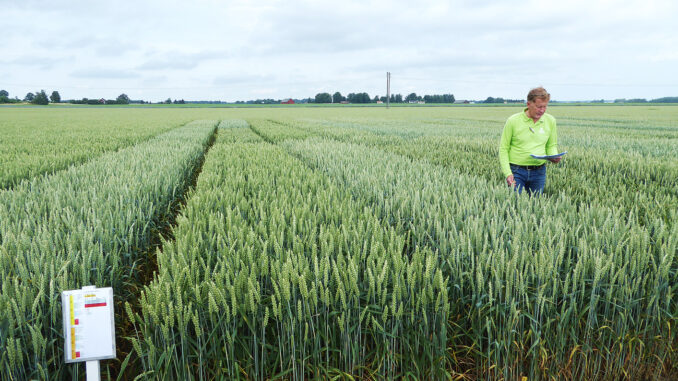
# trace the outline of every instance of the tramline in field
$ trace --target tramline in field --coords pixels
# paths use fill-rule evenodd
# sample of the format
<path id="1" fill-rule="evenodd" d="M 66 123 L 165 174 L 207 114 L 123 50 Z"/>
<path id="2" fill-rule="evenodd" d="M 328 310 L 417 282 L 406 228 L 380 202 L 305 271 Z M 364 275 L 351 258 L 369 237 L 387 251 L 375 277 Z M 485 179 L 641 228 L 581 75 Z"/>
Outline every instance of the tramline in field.
<path id="1" fill-rule="evenodd" d="M 79 288 L 86 285 L 111 286 L 125 301 L 136 292 L 137 266 L 148 266 L 148 260 L 142 256 L 148 249 L 161 223 L 181 195 L 214 132 L 216 121 L 201 121 L 168 132 L 139 145 L 101 156 L 97 159 L 55 174 L 23 182 L 10 191 L 0 191 L 0 328 L 0 379 L 64 379 L 71 372 L 63 362 L 63 344 L 58 336 L 61 329 L 60 291 Z"/>
<path id="2" fill-rule="evenodd" d="M 434 254 L 428 250 L 404 249 L 406 238 L 381 223 L 366 207 L 365 201 L 354 200 L 349 193 L 278 148 L 266 143 L 248 129 L 220 128 L 219 140 L 209 153 L 195 192 L 175 230 L 176 241 L 164 244 L 164 253 L 159 253 L 159 276 L 142 295 L 142 313 L 132 315 L 140 333 L 134 344 L 145 370 L 162 378 L 237 378 L 242 372 L 252 378 L 324 378 L 351 373 L 368 377 L 373 371 L 392 378 L 407 373 L 443 378 L 445 366 L 446 323 L 448 315 L 447 286 Z"/>

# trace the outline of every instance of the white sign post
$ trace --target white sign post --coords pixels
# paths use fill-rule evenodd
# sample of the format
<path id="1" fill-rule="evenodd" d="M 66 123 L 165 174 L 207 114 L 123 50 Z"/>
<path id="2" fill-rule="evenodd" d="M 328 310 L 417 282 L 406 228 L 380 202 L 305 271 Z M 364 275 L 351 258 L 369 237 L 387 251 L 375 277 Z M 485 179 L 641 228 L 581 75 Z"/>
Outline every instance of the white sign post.
<path id="1" fill-rule="evenodd" d="M 87 381 L 100 380 L 99 360 L 116 358 L 114 320 L 113 291 L 111 287 L 98 289 L 94 286 L 87 286 L 79 290 L 62 291 L 62 304 L 64 331 L 64 348 L 65 362 L 69 363 L 86 361 Z"/>

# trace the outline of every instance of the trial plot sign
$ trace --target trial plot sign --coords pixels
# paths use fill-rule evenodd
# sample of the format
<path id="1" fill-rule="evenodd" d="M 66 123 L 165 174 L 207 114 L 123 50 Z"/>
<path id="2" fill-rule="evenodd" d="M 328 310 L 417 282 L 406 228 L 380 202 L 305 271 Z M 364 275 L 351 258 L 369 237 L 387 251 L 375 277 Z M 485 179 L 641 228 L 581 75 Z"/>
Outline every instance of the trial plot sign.
<path id="1" fill-rule="evenodd" d="M 73 362 L 88 361 L 115 358 L 116 351 L 115 346 L 114 314 L 113 303 L 113 288 L 97 288 L 92 285 L 79 290 L 62 291 L 62 302 L 64 333 L 65 342 L 64 344 L 65 362 L 69 363 Z"/>

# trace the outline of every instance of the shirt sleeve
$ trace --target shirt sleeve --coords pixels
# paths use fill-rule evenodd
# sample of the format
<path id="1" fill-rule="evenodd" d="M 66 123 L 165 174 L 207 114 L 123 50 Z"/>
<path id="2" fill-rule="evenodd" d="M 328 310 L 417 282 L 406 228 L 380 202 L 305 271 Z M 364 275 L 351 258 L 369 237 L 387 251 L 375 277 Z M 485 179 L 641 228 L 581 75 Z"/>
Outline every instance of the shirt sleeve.
<path id="1" fill-rule="evenodd" d="M 553 119 L 550 133 L 548 141 L 547 140 L 545 148 L 547 156 L 548 155 L 554 155 L 558 153 L 557 144 L 557 132 L 556 123 L 555 119 Z"/>
<path id="2" fill-rule="evenodd" d="M 506 123 L 502 132 L 499 149 L 499 157 L 501 169 L 505 178 L 512 174 L 510 167 L 509 160 L 509 152 L 512 139 L 513 131 L 513 127 L 509 119 Z"/>

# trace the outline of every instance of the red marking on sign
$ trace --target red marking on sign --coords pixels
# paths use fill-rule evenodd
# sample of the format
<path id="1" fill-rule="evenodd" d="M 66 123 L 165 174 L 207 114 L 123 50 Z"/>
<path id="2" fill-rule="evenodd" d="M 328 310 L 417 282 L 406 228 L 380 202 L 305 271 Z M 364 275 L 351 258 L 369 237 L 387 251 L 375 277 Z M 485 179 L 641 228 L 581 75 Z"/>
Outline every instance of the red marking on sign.
<path id="1" fill-rule="evenodd" d="M 106 306 L 106 303 L 104 302 L 102 303 L 97 303 L 89 304 L 85 304 L 84 308 L 99 307 Z"/>
<path id="2" fill-rule="evenodd" d="M 78 325 L 79 323 L 79 319 L 75 319 L 74 321 L 75 325 Z"/>
<path id="3" fill-rule="evenodd" d="M 76 356 L 74 357 L 79 358 L 80 356 L 80 352 L 76 352 Z"/>

